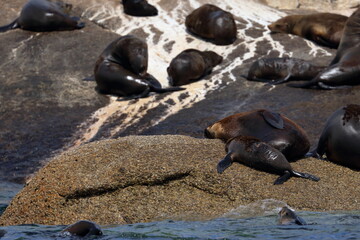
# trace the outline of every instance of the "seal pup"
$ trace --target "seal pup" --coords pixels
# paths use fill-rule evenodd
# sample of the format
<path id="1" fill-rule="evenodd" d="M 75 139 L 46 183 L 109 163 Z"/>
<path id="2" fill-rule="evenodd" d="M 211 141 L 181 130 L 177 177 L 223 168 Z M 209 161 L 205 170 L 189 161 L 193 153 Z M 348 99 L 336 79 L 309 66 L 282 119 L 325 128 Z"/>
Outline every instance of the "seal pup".
<path id="1" fill-rule="evenodd" d="M 307 61 L 301 59 L 284 57 L 286 58 L 263 58 L 256 61 L 252 64 L 248 72 L 248 75 L 244 77 L 251 81 L 256 81 L 267 82 L 274 85 L 283 83 L 292 80 L 310 80 L 317 76 L 319 72 L 326 68 L 322 66 L 316 66 Z"/>
<path id="2" fill-rule="evenodd" d="M 278 221 L 280 225 L 288 225 L 292 224 L 303 225 L 307 225 L 307 224 L 304 219 L 303 219 L 295 214 L 296 213 L 287 207 L 285 206 L 279 211 L 278 216 L 279 214 L 279 219 Z"/>
<path id="3" fill-rule="evenodd" d="M 188 49 L 183 51 L 174 58 L 167 69 L 170 85 L 174 86 L 178 86 L 186 84 L 198 80 L 203 77 L 211 73 L 213 68 L 217 65 L 221 63 L 223 59 L 220 55 L 212 51 L 201 51 L 194 49 Z"/>
<path id="4" fill-rule="evenodd" d="M 225 147 L 227 154 L 224 159 L 220 160 L 217 166 L 217 172 L 221 173 L 227 168 L 231 166 L 233 162 L 238 162 L 248 166 L 255 169 L 271 173 L 279 174 L 280 176 L 274 183 L 274 185 L 282 184 L 290 178 L 294 176 L 309 179 L 315 181 L 321 180 L 316 176 L 305 173 L 298 172 L 293 170 L 291 166 L 283 154 L 278 150 L 274 148 L 268 144 L 259 140 L 259 139 L 249 136 L 239 136 L 229 140 L 226 144 L 226 147 Z"/>
<path id="5" fill-rule="evenodd" d="M 66 227 L 61 233 L 64 235 L 71 235 L 83 237 L 88 236 L 94 235 L 98 236 L 103 235 L 103 233 L 100 227 L 100 226 L 93 222 L 85 220 L 81 220 L 79 221 Z"/>
<path id="6" fill-rule="evenodd" d="M 217 138 L 222 140 L 225 142 L 234 137 L 241 136 L 251 136 L 257 138 L 275 148 L 284 154 L 288 160 L 295 160 L 303 157 L 309 151 L 310 143 L 304 130 L 294 122 L 283 115 L 263 109 L 259 109 L 248 112 L 244 112 L 232 115 L 224 118 L 207 127 L 204 132 L 205 137 L 210 138 Z"/>
<path id="7" fill-rule="evenodd" d="M 208 4 L 204 4 L 204 5 L 196 9 L 187 16 L 185 20 L 185 25 L 187 29 L 190 33 L 194 34 L 202 38 L 207 39 L 211 41 L 217 45 L 225 45 L 232 44 L 237 38 L 237 31 L 235 22 L 233 16 L 230 12 L 225 11 L 218 7 L 214 5 Z"/>
<path id="8" fill-rule="evenodd" d="M 150 4 L 145 0 L 122 0 L 122 2 L 124 9 L 124 13 L 125 13 L 132 16 L 154 16 L 158 15 L 158 10 L 154 6 Z"/>
<path id="9" fill-rule="evenodd" d="M 61 2 L 57 2 L 46 0 L 29 0 L 23 7 L 21 11 L 20 16 L 11 23 L 7 25 L 0 27 L 0 32 L 4 32 L 13 29 L 20 28 L 26 30 L 40 32 L 62 30 L 68 30 L 81 29 L 86 25 L 82 22 L 78 22 L 80 18 L 68 16 L 68 14 L 72 8 L 72 4 L 66 4 Z"/>
<path id="10" fill-rule="evenodd" d="M 337 110 L 327 120 L 318 142 L 316 149 L 306 155 L 312 157 L 320 158 L 322 159 L 325 153 L 327 160 L 354 169 L 360 170 L 360 105 L 354 104 L 350 104 Z"/>
<path id="11" fill-rule="evenodd" d="M 283 17 L 272 23 L 268 27 L 272 33 L 285 33 L 297 35 L 306 39 L 311 40 L 319 44 L 332 48 L 338 48 L 342 35 L 344 27 L 348 17 L 342 15 L 330 13 L 315 13 L 317 14 L 299 15 L 291 15 Z"/>
<path id="12" fill-rule="evenodd" d="M 126 35 L 115 40 L 109 44 L 99 57 L 95 65 L 94 71 L 94 75 L 97 85 L 97 90 L 103 94 L 111 94 L 132 99 L 137 98 L 146 97 L 151 91 L 154 92 L 160 93 L 183 90 L 183 88 L 176 87 L 168 88 L 162 88 L 160 83 L 151 75 L 147 73 L 148 61 L 148 51 L 146 42 L 141 39 L 131 35 Z"/>

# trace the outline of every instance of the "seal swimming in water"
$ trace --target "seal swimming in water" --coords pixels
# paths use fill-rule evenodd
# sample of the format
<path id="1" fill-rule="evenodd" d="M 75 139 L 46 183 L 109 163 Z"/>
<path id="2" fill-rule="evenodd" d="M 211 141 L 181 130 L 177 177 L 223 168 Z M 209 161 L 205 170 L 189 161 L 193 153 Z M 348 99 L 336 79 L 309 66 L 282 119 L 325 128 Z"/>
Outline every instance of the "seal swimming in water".
<path id="1" fill-rule="evenodd" d="M 98 236 L 103 235 L 101 228 L 96 223 L 89 221 L 85 220 L 81 220 L 77 222 L 71 225 L 70 225 L 63 230 L 62 229 L 62 234 L 65 235 L 71 235 L 83 237 L 88 236 L 94 235 Z"/>
<path id="2" fill-rule="evenodd" d="M 147 96 L 151 92 L 163 93 L 166 92 L 183 90 L 183 88 L 176 87 L 168 88 L 162 88 L 159 82 L 151 75 L 147 73 L 148 61 L 148 51 L 146 42 L 132 35 L 127 35 L 119 38 L 110 43 L 106 49 L 102 53 L 99 57 L 95 65 L 94 72 L 94 76 L 97 84 L 97 88 L 100 93 L 107 94 L 113 94 L 122 97 L 135 98 L 139 98 Z"/>
<path id="3" fill-rule="evenodd" d="M 325 46 L 333 48 L 337 48 L 340 42 L 345 24 L 348 18 L 349 17 L 337 14 L 329 13 L 314 13 L 316 14 L 300 15 L 290 15 L 279 19 L 268 26 L 272 33 L 285 33 L 297 35 Z"/>
<path id="4" fill-rule="evenodd" d="M 188 31 L 196 35 L 209 40 L 218 45 L 225 45 L 232 44 L 236 40 L 237 36 L 237 31 L 235 22 L 233 16 L 230 12 L 225 11 L 218 7 L 210 4 L 204 4 L 204 5 L 196 9 L 186 17 L 185 24 Z"/>
<path id="5" fill-rule="evenodd" d="M 280 210 L 278 214 L 279 216 L 279 224 L 284 225 L 294 224 L 301 225 L 306 225 L 307 223 L 300 217 L 296 215 L 294 211 L 285 206 Z"/>
<path id="6" fill-rule="evenodd" d="M 129 15 L 134 16 L 154 16 L 158 15 L 158 11 L 154 6 L 149 4 L 146 0 L 122 0 L 122 3 L 124 8 L 124 12 Z"/>
<path id="7" fill-rule="evenodd" d="M 310 143 L 304 130 L 294 122 L 279 113 L 276 113 L 263 109 L 235 114 L 227 117 L 214 123 L 206 128 L 204 132 L 205 137 L 210 138 L 217 138 L 222 140 L 225 142 L 234 137 L 241 136 L 251 136 L 257 138 L 282 152 L 288 160 L 295 160 L 303 157 L 309 151 Z"/>
<path id="8" fill-rule="evenodd" d="M 224 159 L 218 162 L 217 169 L 218 173 L 222 173 L 225 169 L 231 166 L 233 162 L 238 162 L 248 166 L 255 169 L 267 172 L 282 175 L 273 183 L 276 185 L 281 184 L 288 180 L 289 178 L 294 176 L 309 179 L 315 181 L 321 180 L 318 177 L 305 173 L 298 172 L 293 170 L 291 166 L 283 154 L 278 150 L 274 148 L 267 143 L 263 142 L 256 138 L 248 136 L 239 136 L 231 139 L 227 142 L 225 147 L 227 154 Z"/>
<path id="9" fill-rule="evenodd" d="M 72 4 L 67 4 L 60 2 L 55 2 L 47 0 L 29 0 L 23 7 L 21 11 L 20 16 L 11 23 L 7 25 L 0 27 L 0 32 L 4 32 L 13 29 L 20 28 L 25 30 L 41 32 L 48 31 L 81 29 L 86 25 L 82 22 L 78 23 L 79 18 L 75 17 L 72 17 L 66 14 L 72 9 Z"/>
<path id="10" fill-rule="evenodd" d="M 316 75 L 326 67 L 321 66 L 316 66 L 307 61 L 301 59 L 284 57 L 286 58 L 263 58 L 256 61 L 252 64 L 248 72 L 248 75 L 244 77 L 251 81 L 256 81 L 267 82 L 274 85 L 283 83 L 292 80 L 308 80 L 313 79 Z"/>
<path id="11" fill-rule="evenodd" d="M 360 105 L 350 104 L 345 107 L 343 107 L 334 112 L 328 119 L 319 139 L 316 149 L 306 155 L 311 157 L 322 158 L 325 153 L 327 159 L 332 162 L 355 169 L 360 170 Z"/>
<path id="12" fill-rule="evenodd" d="M 199 79 L 211 73 L 212 69 L 217 65 L 220 64 L 223 58 L 215 52 L 211 51 L 201 51 L 194 49 L 188 49 L 183 51 L 174 58 L 171 62 L 167 70 L 169 77 L 170 85 L 175 86 L 183 85 Z"/>

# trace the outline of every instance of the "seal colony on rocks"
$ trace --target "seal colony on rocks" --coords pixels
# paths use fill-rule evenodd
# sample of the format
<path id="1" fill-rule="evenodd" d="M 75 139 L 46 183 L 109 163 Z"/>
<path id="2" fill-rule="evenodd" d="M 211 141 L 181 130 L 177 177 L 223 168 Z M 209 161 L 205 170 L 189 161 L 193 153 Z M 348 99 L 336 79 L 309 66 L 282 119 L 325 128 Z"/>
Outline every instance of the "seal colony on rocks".
<path id="1" fill-rule="evenodd" d="M 5 26 L 0 27 L 0 32 L 4 32 L 13 29 L 20 28 L 26 30 L 40 32 L 62 30 L 68 30 L 81 29 L 86 25 L 82 22 L 78 23 L 79 19 L 78 17 L 72 17 L 67 15 L 70 11 L 72 9 L 72 5 L 56 1 L 44 0 L 29 0 L 23 7 L 21 11 L 20 16 L 11 23 Z"/>
<path id="2" fill-rule="evenodd" d="M 150 4 L 145 0 L 122 0 L 122 2 L 124 9 L 124 13 L 125 13 L 132 16 L 154 16 L 158 15 L 158 11 L 154 6 Z"/>
<path id="3" fill-rule="evenodd" d="M 202 38 L 207 39 L 218 45 L 227 45 L 232 44 L 236 40 L 237 36 L 237 30 L 235 22 L 233 16 L 230 12 L 225 11 L 218 7 L 214 5 L 208 4 L 204 4 L 204 5 L 196 9 L 186 17 L 185 21 L 185 25 L 188 31 Z"/>
<path id="4" fill-rule="evenodd" d="M 178 86 L 188 84 L 201 78 L 211 73 L 212 69 L 217 65 L 220 64 L 223 58 L 215 52 L 211 51 L 201 51 L 194 49 L 188 49 L 183 51 L 174 58 L 167 69 L 170 85 L 174 86 Z"/>

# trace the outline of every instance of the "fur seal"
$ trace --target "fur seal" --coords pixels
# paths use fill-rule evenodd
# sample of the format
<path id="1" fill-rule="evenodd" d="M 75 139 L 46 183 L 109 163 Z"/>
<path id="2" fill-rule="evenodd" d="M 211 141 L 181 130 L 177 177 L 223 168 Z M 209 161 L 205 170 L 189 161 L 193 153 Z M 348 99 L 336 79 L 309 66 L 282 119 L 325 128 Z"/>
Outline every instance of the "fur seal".
<path id="1" fill-rule="evenodd" d="M 124 9 L 124 13 L 125 13 L 132 16 L 154 16 L 158 15 L 158 11 L 154 6 L 149 4 L 146 0 L 122 0 L 122 2 Z"/>
<path id="2" fill-rule="evenodd" d="M 344 27 L 348 17 L 342 15 L 330 13 L 315 13 L 317 14 L 299 15 L 290 15 L 279 19 L 268 26 L 272 33 L 285 33 L 297 35 L 325 46 L 332 48 L 337 48 L 341 39 Z"/>
<path id="3" fill-rule="evenodd" d="M 79 18 L 69 16 L 68 14 L 72 8 L 72 4 L 65 4 L 65 3 L 46 0 L 29 0 L 23 7 L 21 11 L 20 16 L 11 23 L 7 25 L 0 27 L 0 32 L 4 32 L 13 29 L 20 28 L 26 30 L 40 32 L 62 30 L 68 30 L 81 29 L 86 25 L 82 22 L 78 23 Z"/>
<path id="4" fill-rule="evenodd" d="M 216 138 L 221 139 L 225 142 L 234 137 L 241 136 L 251 136 L 257 138 L 275 148 L 284 154 L 288 160 L 295 160 L 303 157 L 308 151 L 310 147 L 310 143 L 304 130 L 294 122 L 281 114 L 268 111 L 269 110 L 261 109 L 235 114 L 218 121 L 206 128 L 204 134 L 208 138 Z"/>
<path id="5" fill-rule="evenodd" d="M 217 168 L 218 173 L 222 173 L 225 169 L 231 166 L 233 162 L 239 162 L 252 168 L 263 171 L 277 174 L 282 175 L 273 183 L 276 185 L 281 184 L 288 180 L 291 176 L 300 177 L 316 181 L 321 180 L 317 177 L 306 173 L 301 173 L 293 170 L 291 166 L 283 154 L 279 151 L 268 144 L 263 142 L 256 138 L 248 136 L 239 136 L 229 140 L 226 144 L 226 148 L 227 156 L 218 163 Z"/>
<path id="6" fill-rule="evenodd" d="M 296 215 L 294 211 L 285 206 L 280 210 L 278 214 L 279 216 L 279 224 L 284 225 L 294 224 L 301 225 L 307 225 L 307 223 L 300 217 Z"/>
<path id="7" fill-rule="evenodd" d="M 321 71 L 326 67 L 320 66 L 316 66 L 307 61 L 301 59 L 284 57 L 286 58 L 263 58 L 256 61 L 252 64 L 248 72 L 248 76 L 246 78 L 251 81 L 256 81 L 267 82 L 274 85 L 283 83 L 292 80 L 309 80 L 314 78 Z"/>
<path id="8" fill-rule="evenodd" d="M 89 221 L 85 220 L 81 220 L 79 221 L 66 227 L 62 232 L 63 235 L 71 235 L 83 237 L 87 236 L 96 235 L 96 236 L 103 235 L 101 228 L 96 223 Z"/>
<path id="9" fill-rule="evenodd" d="M 322 158 L 325 153 L 327 158 L 327 159 L 332 162 L 355 169 L 360 170 L 360 105 L 350 104 L 345 107 L 343 107 L 334 112 L 328 119 L 319 139 L 316 149 L 306 155 L 318 158 Z"/>
<path id="10" fill-rule="evenodd" d="M 236 40 L 237 36 L 237 31 L 235 22 L 233 16 L 230 12 L 225 11 L 218 7 L 210 4 L 204 4 L 204 5 L 196 9 L 186 17 L 185 24 L 188 31 L 202 38 L 207 39 L 218 45 L 225 45 L 232 44 Z"/>
<path id="11" fill-rule="evenodd" d="M 97 85 L 97 89 L 100 93 L 107 94 L 113 94 L 121 97 L 136 98 L 146 97 L 150 91 L 160 93 L 183 90 L 183 88 L 176 87 L 170 88 L 162 88 L 160 83 L 151 75 L 147 73 L 148 61 L 148 51 L 146 42 L 141 39 L 131 35 L 127 35 L 119 38 L 110 43 L 99 57 L 95 65 L 94 71 L 94 75 Z"/>
<path id="12" fill-rule="evenodd" d="M 198 80 L 206 75 L 210 74 L 212 70 L 216 65 L 220 64 L 223 58 L 215 52 L 211 51 L 201 51 L 194 49 L 188 49 L 183 51 L 174 58 L 167 69 L 170 85 L 174 86 L 178 86 L 182 85 L 187 84 L 193 81 Z"/>

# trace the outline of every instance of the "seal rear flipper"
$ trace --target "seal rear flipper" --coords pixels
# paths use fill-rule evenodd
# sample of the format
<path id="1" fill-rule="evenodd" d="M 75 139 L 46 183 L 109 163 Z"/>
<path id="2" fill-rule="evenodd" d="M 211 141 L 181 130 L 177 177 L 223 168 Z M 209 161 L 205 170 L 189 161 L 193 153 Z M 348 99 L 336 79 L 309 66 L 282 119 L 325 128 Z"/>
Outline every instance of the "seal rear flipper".
<path id="1" fill-rule="evenodd" d="M 276 182 L 275 180 L 274 185 L 278 185 L 282 184 L 288 180 L 291 176 L 291 173 L 289 171 L 285 171 L 284 175 L 283 175 L 276 179 Z"/>
<path id="2" fill-rule="evenodd" d="M 269 124 L 275 128 L 280 129 L 284 129 L 284 122 L 280 114 L 278 113 L 270 112 L 266 110 L 265 109 L 262 113 L 262 115 L 265 121 Z"/>
<path id="3" fill-rule="evenodd" d="M 231 166 L 233 162 L 231 157 L 231 153 L 230 153 L 226 155 L 225 158 L 220 161 L 219 162 L 217 166 L 217 172 L 220 174 L 226 169 Z"/>
<path id="4" fill-rule="evenodd" d="M 305 173 L 298 172 L 296 171 L 292 171 L 292 174 L 297 177 L 305 178 L 313 181 L 319 181 L 320 179 L 320 178 L 314 175 L 309 174 Z"/>
<path id="5" fill-rule="evenodd" d="M 0 32 L 5 32 L 9 30 L 18 28 L 20 27 L 17 21 L 18 21 L 18 18 L 14 20 L 14 21 L 7 25 L 3 26 L 0 27 Z"/>

